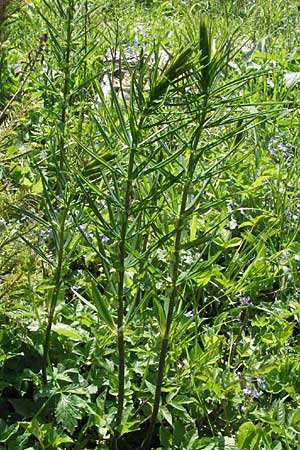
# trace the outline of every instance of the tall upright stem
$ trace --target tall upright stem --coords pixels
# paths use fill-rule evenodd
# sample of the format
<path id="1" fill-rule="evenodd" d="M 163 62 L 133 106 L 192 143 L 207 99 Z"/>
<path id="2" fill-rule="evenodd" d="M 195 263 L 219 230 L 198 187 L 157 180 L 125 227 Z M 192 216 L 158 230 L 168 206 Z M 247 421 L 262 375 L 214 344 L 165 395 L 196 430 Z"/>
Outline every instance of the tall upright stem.
<path id="1" fill-rule="evenodd" d="M 124 399 L 125 368 L 124 330 L 124 293 L 123 295 L 124 287 L 125 264 L 126 252 L 126 239 L 130 209 L 130 201 L 132 186 L 132 174 L 134 162 L 134 151 L 131 150 L 129 162 L 124 203 L 123 220 L 122 220 L 120 237 L 119 252 L 119 260 L 120 264 L 119 269 L 118 300 L 118 328 L 117 332 L 118 348 L 118 354 L 119 358 L 118 365 L 118 400 L 116 422 L 116 428 L 121 424 L 122 418 Z"/>
<path id="2" fill-rule="evenodd" d="M 207 103 L 207 97 L 205 97 L 201 119 L 191 143 L 191 147 L 181 200 L 179 212 L 176 227 L 176 231 L 173 252 L 171 271 L 171 290 L 165 328 L 162 339 L 156 384 L 156 388 L 154 397 L 153 408 L 149 426 L 147 434 L 142 446 L 141 450 L 149 450 L 150 448 L 159 410 L 162 386 L 169 341 L 170 336 L 170 332 L 176 300 L 178 295 L 178 288 L 177 284 L 180 260 L 180 248 L 183 228 L 185 223 L 186 209 L 189 194 L 192 183 L 193 175 L 196 168 L 198 159 L 195 156 L 206 115 Z"/>
<path id="3" fill-rule="evenodd" d="M 118 396 L 117 411 L 115 423 L 115 433 L 113 437 L 113 444 L 115 449 L 118 449 L 119 428 L 122 422 L 124 403 L 125 371 L 125 354 L 124 331 L 124 282 L 125 270 L 126 248 L 126 242 L 129 218 L 131 213 L 132 181 L 132 177 L 134 169 L 135 156 L 137 144 L 139 137 L 139 132 L 141 129 L 144 121 L 141 119 L 135 135 L 135 139 L 132 143 L 130 151 L 125 191 L 124 201 L 121 224 L 119 250 L 119 258 L 118 275 L 119 273 L 117 296 L 118 303 L 117 334 L 118 356 Z"/>
<path id="4" fill-rule="evenodd" d="M 177 222 L 175 239 L 173 253 L 171 272 L 171 291 L 165 329 L 163 334 L 160 353 L 157 377 L 155 394 L 154 398 L 153 409 L 147 434 L 141 450 L 147 450 L 150 448 L 158 413 L 164 372 L 169 340 L 170 333 L 175 303 L 177 296 L 177 283 L 180 259 L 180 250 L 181 236 L 185 220 L 185 214 L 189 191 L 191 186 L 191 176 L 193 172 L 192 168 L 193 160 L 193 153 L 191 153 L 189 161 L 189 167 L 187 176 L 185 182 L 181 201 L 179 214 Z"/>
<path id="5" fill-rule="evenodd" d="M 66 44 L 64 59 L 65 68 L 64 72 L 63 95 L 61 114 L 61 123 L 60 146 L 60 153 L 59 166 L 60 170 L 64 170 L 65 152 L 65 129 L 67 117 L 67 113 L 69 104 L 69 96 L 70 74 L 70 59 L 71 55 L 72 35 L 72 24 L 74 9 L 74 0 L 69 0 L 67 12 L 67 24 L 66 37 L 65 46 Z"/>
<path id="6" fill-rule="evenodd" d="M 47 383 L 47 368 L 49 356 L 50 341 L 52 325 L 53 323 L 55 311 L 57 303 L 62 282 L 62 273 L 64 257 L 65 227 L 66 211 L 64 211 L 61 224 L 59 235 L 59 245 L 57 259 L 57 264 L 55 272 L 54 281 L 54 289 L 52 294 L 47 325 L 45 336 L 44 345 L 43 357 L 42 362 L 42 380 L 44 385 L 48 384 Z"/>

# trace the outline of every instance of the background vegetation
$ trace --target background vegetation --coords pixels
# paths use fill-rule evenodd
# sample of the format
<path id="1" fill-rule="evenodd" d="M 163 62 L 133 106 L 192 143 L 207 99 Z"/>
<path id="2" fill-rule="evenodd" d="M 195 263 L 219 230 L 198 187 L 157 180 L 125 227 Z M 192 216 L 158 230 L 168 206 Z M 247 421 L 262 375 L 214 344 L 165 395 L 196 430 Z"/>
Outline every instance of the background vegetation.
<path id="1" fill-rule="evenodd" d="M 300 66 L 299 3 L 293 0 L 159 1 L 49 0 L 17 1 L 0 0 L 0 230 L 0 372 L 0 448 L 7 450 L 101 449 L 262 450 L 300 449 L 299 270 L 300 263 L 299 95 Z"/>

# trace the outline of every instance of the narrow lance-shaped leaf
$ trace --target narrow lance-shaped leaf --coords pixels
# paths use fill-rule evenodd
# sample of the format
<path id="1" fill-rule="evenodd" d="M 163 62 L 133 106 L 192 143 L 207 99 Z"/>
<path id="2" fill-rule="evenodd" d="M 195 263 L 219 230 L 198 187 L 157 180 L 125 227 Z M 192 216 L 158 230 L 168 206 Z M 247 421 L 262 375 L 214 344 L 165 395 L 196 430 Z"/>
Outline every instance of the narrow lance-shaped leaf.
<path id="1" fill-rule="evenodd" d="M 110 329 L 115 331 L 116 327 L 112 316 L 109 310 L 108 306 L 104 297 L 99 291 L 95 283 L 92 283 L 89 290 L 90 291 L 90 295 L 97 309 L 99 316 L 106 324 Z"/>
<path id="2" fill-rule="evenodd" d="M 185 48 L 180 50 L 179 52 L 164 69 L 153 88 L 150 92 L 149 98 L 146 106 L 144 110 L 144 114 L 147 115 L 150 111 L 153 106 L 165 96 L 169 88 L 174 82 L 179 80 L 182 76 L 188 72 L 192 65 L 192 57 L 193 51 L 192 47 L 189 46 Z"/>
<path id="3" fill-rule="evenodd" d="M 209 24 L 205 18 L 200 21 L 199 32 L 199 40 L 201 55 L 201 66 L 202 64 L 201 72 L 203 87 L 203 91 L 206 92 L 208 87 L 210 84 L 210 69 L 209 65 L 211 60 L 212 46 L 212 41 L 211 30 Z"/>

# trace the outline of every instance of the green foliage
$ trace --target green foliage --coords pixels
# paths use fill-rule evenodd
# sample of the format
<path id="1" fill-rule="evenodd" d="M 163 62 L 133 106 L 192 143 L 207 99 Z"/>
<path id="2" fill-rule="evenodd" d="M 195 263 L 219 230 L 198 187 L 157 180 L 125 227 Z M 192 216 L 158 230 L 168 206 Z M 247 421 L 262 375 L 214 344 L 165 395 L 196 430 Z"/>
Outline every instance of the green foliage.
<path id="1" fill-rule="evenodd" d="M 297 450 L 300 427 L 299 392 L 299 237 L 299 132 L 298 101 L 299 65 L 298 6 L 296 2 L 217 1 L 213 2 L 110 1 L 36 0 L 14 10 L 14 2 L 5 3 L 5 21 L 1 23 L 0 110 L 0 294 L 0 443 L 5 450 L 162 449 L 194 450 L 205 449 Z"/>

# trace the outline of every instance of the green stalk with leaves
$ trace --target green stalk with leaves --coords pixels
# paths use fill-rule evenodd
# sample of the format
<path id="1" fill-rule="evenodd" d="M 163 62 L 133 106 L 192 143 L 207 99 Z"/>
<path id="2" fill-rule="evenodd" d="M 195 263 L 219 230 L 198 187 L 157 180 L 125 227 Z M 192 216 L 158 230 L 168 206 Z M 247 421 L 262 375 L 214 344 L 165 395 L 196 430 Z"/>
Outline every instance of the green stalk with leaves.
<path id="1" fill-rule="evenodd" d="M 126 296 L 125 281 L 126 259 L 132 258 L 134 254 L 130 247 L 132 239 L 132 223 L 139 223 L 147 204 L 135 191 L 137 181 L 144 173 L 144 168 L 149 160 L 149 155 L 143 160 L 140 147 L 141 143 L 145 137 L 145 132 L 151 135 L 151 118 L 155 117 L 157 108 L 161 107 L 169 94 L 176 89 L 175 85 L 186 77 L 191 67 L 192 61 L 192 48 L 188 46 L 176 54 L 158 77 L 153 78 L 150 93 L 145 95 L 144 88 L 145 80 L 143 70 L 138 78 L 132 77 L 131 92 L 128 104 L 122 105 L 115 92 L 111 91 L 111 102 L 114 110 L 110 110 L 101 90 L 99 94 L 104 108 L 105 119 L 115 131 L 117 136 L 123 141 L 128 149 L 128 163 L 125 175 L 124 196 L 120 199 L 119 192 L 114 192 L 118 197 L 118 203 L 123 207 L 117 206 L 117 215 L 119 223 L 119 229 L 118 250 L 115 261 L 113 262 L 118 278 L 116 297 L 117 301 L 117 337 L 118 359 L 118 397 L 112 448 L 118 448 L 118 441 L 121 434 L 121 426 L 123 417 L 124 405 L 125 363 L 125 352 L 124 337 L 126 312 L 125 308 Z M 139 252 L 145 252 L 145 238 L 141 235 L 147 228 L 141 223 L 142 228 L 134 227 L 135 235 L 141 236 Z M 92 197 L 88 194 L 88 200 L 93 210 L 103 225 L 105 221 Z M 104 128 L 99 121 L 97 125 L 102 135 L 106 135 Z M 100 158 L 85 148 L 91 156 L 103 164 Z M 121 181 L 116 178 L 116 173 L 111 172 L 115 185 Z M 88 183 L 89 187 L 96 193 L 100 194 L 97 188 Z M 82 181 L 87 182 L 82 176 Z M 143 65 L 143 58 L 140 64 Z M 132 313 L 132 304 L 130 308 Z M 167 132 L 164 137 L 168 136 Z"/>
<path id="2" fill-rule="evenodd" d="M 52 232 L 55 244 L 56 259 L 53 280 L 53 289 L 50 298 L 50 303 L 48 313 L 47 328 L 46 326 L 44 345 L 42 368 L 42 374 L 43 384 L 47 385 L 47 371 L 48 361 L 51 367 L 51 364 L 49 354 L 51 331 L 54 319 L 55 312 L 60 295 L 62 291 L 64 266 L 66 262 L 66 223 L 69 205 L 65 205 L 60 210 L 59 216 L 57 222 L 57 227 L 52 227 Z M 48 205 L 50 212 L 51 210 L 51 199 Z M 55 218 L 55 212 L 52 208 L 53 215 L 52 220 Z M 46 185 L 44 189 L 49 189 Z"/>
<path id="3" fill-rule="evenodd" d="M 191 48 L 186 48 L 176 55 L 156 82 L 148 98 L 143 105 L 140 105 L 140 118 L 136 117 L 133 105 L 135 89 L 140 91 L 144 87 L 133 81 L 131 87 L 131 94 L 130 105 L 128 109 L 128 123 L 130 127 L 131 136 L 127 143 L 130 144 L 128 166 L 126 178 L 125 192 L 123 204 L 124 204 L 121 220 L 119 249 L 118 284 L 117 300 L 118 304 L 117 335 L 119 360 L 118 361 L 118 397 L 117 412 L 115 422 L 115 429 L 116 431 L 114 436 L 115 448 L 118 448 L 118 438 L 123 415 L 124 403 L 125 363 L 124 330 L 125 311 L 124 306 L 126 297 L 124 293 L 124 289 L 125 261 L 127 253 L 129 218 L 134 213 L 132 209 L 132 203 L 135 197 L 133 189 L 134 181 L 140 174 L 136 159 L 139 144 L 141 143 L 144 133 L 144 125 L 149 119 L 153 113 L 155 105 L 162 100 L 174 82 L 187 73 L 190 65 Z M 121 123 L 123 122 L 123 114 L 119 106 L 119 101 L 113 91 L 113 103 L 118 112 Z M 125 132 L 124 137 L 129 135 Z M 140 212 L 135 211 L 135 215 Z"/>
<path id="4" fill-rule="evenodd" d="M 70 128 L 75 125 L 73 118 L 79 107 L 74 99 L 71 103 L 71 96 L 75 89 L 81 69 L 83 77 L 80 81 L 84 85 L 87 76 L 86 57 L 90 49 L 88 30 L 89 5 L 87 1 L 83 5 L 75 5 L 74 0 L 63 2 L 57 0 L 51 5 L 45 0 L 41 7 L 37 6 L 38 12 L 47 31 L 45 35 L 52 51 L 51 58 L 46 54 L 46 64 L 45 72 L 41 78 L 44 84 L 40 87 L 44 92 L 44 104 L 52 107 L 54 111 L 53 115 L 49 114 L 46 126 L 55 130 L 55 136 L 48 136 L 50 149 L 51 169 L 56 175 L 53 186 L 49 185 L 47 172 L 49 168 L 39 167 L 45 191 L 43 205 L 53 238 L 54 248 L 53 288 L 48 309 L 48 316 L 45 334 L 44 349 L 42 367 L 42 375 L 43 383 L 47 384 L 47 368 L 49 357 L 51 330 L 55 317 L 55 313 L 58 302 L 64 291 L 64 280 L 70 247 L 70 237 L 68 221 L 72 202 L 72 195 L 68 190 L 68 184 L 66 178 L 69 163 L 73 156 L 70 152 L 66 154 L 66 148 L 70 148 L 69 142 L 70 136 Z M 60 77 L 53 76 L 52 66 L 54 59 L 61 67 Z M 79 119 L 76 124 L 78 128 L 82 127 L 83 114 L 79 114 Z M 57 21 L 63 22 L 63 27 L 56 27 Z M 84 34 L 81 31 L 82 20 L 84 25 Z M 84 14 L 80 15 L 81 9 Z M 83 46 L 79 45 L 83 41 Z M 51 91 L 49 96 L 49 86 Z"/>
<path id="5" fill-rule="evenodd" d="M 136 147 L 137 142 L 133 142 L 130 151 L 124 202 L 124 208 L 122 216 L 120 233 L 119 252 L 120 265 L 118 272 L 119 279 L 118 284 L 117 298 L 118 308 L 117 331 L 118 353 L 119 358 L 118 365 L 118 399 L 116 419 L 116 432 L 115 437 L 117 440 L 118 434 L 118 428 L 122 422 L 122 418 L 124 405 L 125 366 L 124 326 L 124 304 L 125 300 L 124 293 L 124 282 L 125 268 L 126 250 L 127 234 L 129 217 L 131 213 L 132 184 L 133 182 L 132 178 L 134 166 Z M 136 138 L 138 141 L 139 131 L 137 129 Z"/>
<path id="6" fill-rule="evenodd" d="M 187 27 L 188 33 L 198 56 L 198 60 L 190 77 L 191 82 L 183 98 L 193 122 L 188 122 L 186 129 L 188 138 L 185 143 L 187 158 L 186 168 L 182 177 L 182 193 L 178 209 L 170 269 L 170 285 L 169 302 L 167 308 L 165 325 L 163 329 L 153 407 L 147 435 L 142 445 L 142 450 L 149 450 L 151 444 L 159 410 L 169 344 L 175 311 L 179 307 L 182 289 L 183 291 L 185 286 L 185 279 L 182 275 L 180 267 L 182 262 L 182 249 L 193 246 L 193 242 L 187 243 L 186 231 L 196 211 L 206 206 L 200 204 L 202 193 L 193 193 L 193 188 L 199 175 L 198 166 L 203 170 L 201 159 L 205 159 L 207 150 L 215 147 L 228 145 L 229 149 L 223 158 L 212 164 L 213 170 L 204 170 L 203 180 L 211 184 L 214 170 L 222 172 L 222 166 L 241 142 L 240 136 L 242 123 L 245 129 L 252 127 L 254 121 L 260 118 L 258 114 L 245 114 L 228 120 L 228 116 L 234 112 L 237 104 L 240 108 L 242 103 L 236 94 L 240 86 L 247 82 L 247 77 L 242 77 L 226 83 L 227 64 L 234 53 L 233 38 L 227 37 L 213 53 L 213 39 L 211 25 L 205 17 L 199 21 L 191 19 Z M 223 129 L 231 120 L 236 127 L 223 133 Z M 209 238 L 201 236 L 194 241 L 194 245 L 205 242 Z M 210 129 L 219 130 L 219 137 L 210 137 Z M 200 262 L 199 266 L 200 276 L 202 266 Z M 230 141 L 234 142 L 230 149 Z M 223 77 L 223 83 L 219 83 Z"/>
<path id="7" fill-rule="evenodd" d="M 175 228 L 174 245 L 170 269 L 171 283 L 171 287 L 165 327 L 163 334 L 159 359 L 155 393 L 152 413 L 146 438 L 142 446 L 142 450 L 148 450 L 150 447 L 160 405 L 161 392 L 163 383 L 164 372 L 172 323 L 176 301 L 178 300 L 178 283 L 179 269 L 181 256 L 180 252 L 182 241 L 182 236 L 186 223 L 193 211 L 191 209 L 187 214 L 187 205 L 193 182 L 193 178 L 197 165 L 198 160 L 197 151 L 199 152 L 198 145 L 206 117 L 206 110 L 208 99 L 210 83 L 210 67 L 212 47 L 212 40 L 211 31 L 206 21 L 201 21 L 199 35 L 201 80 L 203 101 L 199 124 L 194 133 L 189 144 L 190 154 L 187 165 L 186 172 L 183 178 L 183 190 L 179 208 L 179 212 Z"/>

